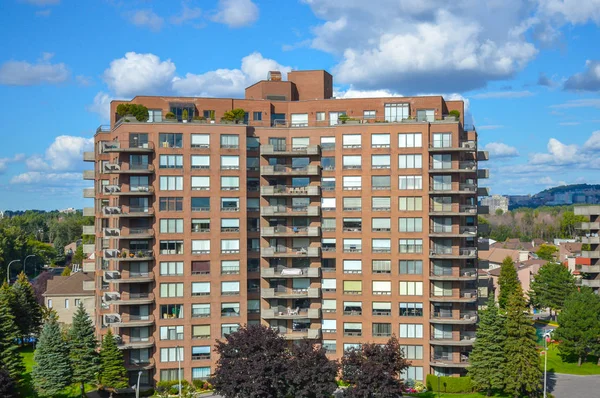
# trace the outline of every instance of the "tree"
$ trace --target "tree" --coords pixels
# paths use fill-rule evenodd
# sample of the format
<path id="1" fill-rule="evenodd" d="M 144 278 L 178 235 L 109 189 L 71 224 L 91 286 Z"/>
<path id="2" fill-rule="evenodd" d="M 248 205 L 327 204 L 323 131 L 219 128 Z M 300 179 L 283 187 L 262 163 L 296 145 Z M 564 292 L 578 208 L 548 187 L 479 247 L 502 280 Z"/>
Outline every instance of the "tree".
<path id="1" fill-rule="evenodd" d="M 536 395 L 541 386 L 541 370 L 539 364 L 539 355 L 537 349 L 537 341 L 536 332 L 531 319 L 528 316 L 526 303 L 520 284 L 509 298 L 506 309 L 506 337 L 504 354 L 506 358 L 504 370 L 504 391 L 512 395 L 516 398 L 522 395 L 527 396 Z"/>
<path id="2" fill-rule="evenodd" d="M 499 313 L 493 294 L 488 301 L 486 309 L 479 311 L 479 321 L 478 328 L 476 332 L 476 339 L 471 354 L 469 355 L 470 365 L 468 372 L 476 389 L 487 391 L 487 395 L 490 396 L 493 389 L 501 390 L 504 386 L 504 380 L 503 371 L 506 360 L 504 353 L 504 346 L 506 339 L 506 334 L 505 317 Z"/>
<path id="3" fill-rule="evenodd" d="M 217 393 L 225 398 L 250 397 L 278 398 L 286 396 L 288 388 L 286 381 L 286 371 L 289 355 L 287 348 L 287 342 L 275 331 L 263 325 L 248 325 L 231 334 L 227 335 L 225 341 L 218 340 L 215 349 L 219 357 L 214 374 L 210 381 Z"/>
<path id="4" fill-rule="evenodd" d="M 81 266 L 85 257 L 84 253 L 83 252 L 83 244 L 78 246 L 72 258 L 71 263 L 74 264 L 79 265 Z"/>
<path id="5" fill-rule="evenodd" d="M 47 289 L 47 284 L 48 280 L 52 279 L 52 272 L 44 271 L 33 280 L 32 285 L 33 290 L 37 301 L 40 306 L 44 306 L 44 299 L 43 294 Z"/>
<path id="6" fill-rule="evenodd" d="M 17 392 L 15 380 L 11 377 L 8 371 L 2 366 L 0 366 L 0 396 L 4 398 L 16 398 L 19 396 Z"/>
<path id="7" fill-rule="evenodd" d="M 575 235 L 576 229 L 576 224 L 582 222 L 586 222 L 586 217 L 581 215 L 575 215 L 573 211 L 565 211 L 562 215 L 560 222 L 560 231 L 563 238 L 573 238 L 576 234 Z"/>
<path id="8" fill-rule="evenodd" d="M 568 268 L 559 263 L 547 263 L 541 267 L 531 283 L 531 289 L 530 296 L 534 305 L 538 308 L 549 308 L 552 316 L 552 311 L 561 310 L 567 297 L 576 290 L 575 280 Z"/>
<path id="9" fill-rule="evenodd" d="M 80 303 L 73 317 L 73 321 L 68 333 L 68 340 L 70 351 L 70 357 L 73 370 L 73 381 L 80 384 L 82 398 L 84 396 L 85 388 L 85 383 L 90 383 L 97 379 L 97 375 L 99 370 L 99 358 L 96 350 L 98 345 L 96 340 L 94 327 L 89 316 L 81 303 Z"/>
<path id="10" fill-rule="evenodd" d="M 12 288 L 15 294 L 16 300 L 16 307 L 17 311 L 14 315 L 22 337 L 26 337 L 32 334 L 37 335 L 39 331 L 42 321 L 42 312 L 37 300 L 32 286 L 24 272 L 21 272 L 18 277 Z"/>
<path id="11" fill-rule="evenodd" d="M 504 214 L 504 212 L 501 208 L 497 208 L 495 211 L 496 216 L 500 216 Z"/>
<path id="12" fill-rule="evenodd" d="M 62 274 L 61 272 L 61 276 L 70 276 L 71 274 L 71 268 L 69 266 L 65 266 L 65 269 L 64 267 Z"/>
<path id="13" fill-rule="evenodd" d="M 25 370 L 22 358 L 18 350 L 17 340 L 20 336 L 11 308 L 11 301 L 12 293 L 6 282 L 0 291 L 0 366 L 4 371 L 8 372 L 9 377 L 15 380 L 19 380 L 22 376 Z"/>
<path id="14" fill-rule="evenodd" d="M 61 390 L 70 384 L 72 372 L 69 356 L 69 348 L 67 343 L 63 338 L 56 313 L 52 312 L 42 329 L 36 349 L 34 353 L 34 362 L 32 374 L 34 385 L 40 395 L 50 396 L 54 396 Z"/>
<path id="15" fill-rule="evenodd" d="M 410 364 L 402 355 L 402 350 L 396 337 L 392 336 L 385 345 L 381 345 L 373 343 L 364 343 L 360 349 L 349 349 L 341 360 L 342 378 L 350 384 L 346 391 L 344 396 L 350 398 L 362 398 L 367 397 L 390 398 L 398 396 L 402 386 L 401 374 Z"/>
<path id="16" fill-rule="evenodd" d="M 558 322 L 559 326 L 554 333 L 554 338 L 561 341 L 558 347 L 560 355 L 564 361 L 568 361 L 575 357 L 578 361 L 579 367 L 585 359 L 589 353 L 600 353 L 600 341 L 597 339 L 600 334 L 600 298 L 595 294 L 591 288 L 582 285 L 580 291 L 574 291 L 566 298 L 562 312 L 558 316 Z"/>
<path id="17" fill-rule="evenodd" d="M 500 309 L 502 310 L 506 309 L 508 299 L 517 288 L 521 288 L 520 282 L 512 258 L 507 256 L 503 261 L 501 267 L 500 274 L 498 279 L 498 283 L 500 291 L 499 293 L 498 300 Z"/>
<path id="18" fill-rule="evenodd" d="M 229 121 L 235 121 L 236 123 L 244 120 L 245 116 L 245 112 L 244 109 L 238 108 L 225 112 L 222 118 L 222 120 Z"/>
<path id="19" fill-rule="evenodd" d="M 550 261 L 554 261 L 554 253 L 558 252 L 558 248 L 554 247 L 556 246 L 546 244 L 542 244 L 536 253 L 539 258 L 545 260 Z"/>
<path id="20" fill-rule="evenodd" d="M 109 328 L 102 341 L 99 357 L 100 357 L 100 384 L 106 389 L 116 389 L 128 387 L 128 381 L 127 372 L 124 365 L 123 353 L 118 347 L 111 329 Z"/>
<path id="21" fill-rule="evenodd" d="M 316 348 L 309 340 L 304 340 L 292 346 L 291 352 L 292 356 L 288 365 L 286 378 L 289 389 L 289 396 L 297 398 L 330 398 L 337 387 L 336 379 L 339 367 L 337 362 L 329 360 L 323 347 Z"/>

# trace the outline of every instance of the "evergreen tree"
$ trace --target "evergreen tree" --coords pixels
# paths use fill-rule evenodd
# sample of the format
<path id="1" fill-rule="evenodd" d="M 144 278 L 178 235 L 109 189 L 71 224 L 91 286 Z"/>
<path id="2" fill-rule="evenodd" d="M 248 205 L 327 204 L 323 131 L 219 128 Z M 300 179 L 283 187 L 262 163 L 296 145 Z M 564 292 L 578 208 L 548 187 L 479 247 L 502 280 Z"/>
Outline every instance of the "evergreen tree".
<path id="1" fill-rule="evenodd" d="M 70 351 L 70 357 L 73 370 L 73 381 L 80 384 L 82 398 L 84 396 L 85 388 L 85 383 L 90 383 L 97 380 L 97 375 L 99 371 L 99 358 L 96 349 L 98 344 L 95 335 L 94 327 L 89 316 L 81 303 L 80 303 L 73 317 L 73 321 L 68 333 L 68 339 Z"/>
<path id="2" fill-rule="evenodd" d="M 504 370 L 504 391 L 515 397 L 536 395 L 541 386 L 541 370 L 539 364 L 539 355 L 537 349 L 537 337 L 532 321 L 528 316 L 526 303 L 520 284 L 508 299 L 506 310 L 506 337 L 504 354 L 506 358 Z"/>
<path id="3" fill-rule="evenodd" d="M 10 375 L 8 371 L 4 367 L 0 366 L 0 397 L 7 398 L 16 398 L 19 396 L 17 392 L 16 385 L 15 381 Z"/>
<path id="4" fill-rule="evenodd" d="M 54 396 L 61 390 L 70 384 L 72 372 L 69 356 L 69 348 L 67 343 L 64 339 L 58 322 L 58 318 L 55 312 L 51 312 L 49 317 L 42 329 L 34 356 L 34 363 L 32 374 L 34 385 L 39 394 L 45 396 Z"/>
<path id="5" fill-rule="evenodd" d="M 534 305 L 538 308 L 549 308 L 552 316 L 552 311 L 556 311 L 562 309 L 567 296 L 576 291 L 575 280 L 568 268 L 559 263 L 547 263 L 539 269 L 539 271 L 532 282 L 530 296 Z"/>
<path id="6" fill-rule="evenodd" d="M 562 341 L 558 347 L 560 355 L 564 361 L 569 361 L 573 358 L 577 358 L 579 367 L 586 358 L 588 354 L 600 352 L 600 342 L 598 338 L 600 334 L 600 298 L 595 294 L 591 288 L 583 286 L 580 291 L 576 291 L 569 295 L 565 301 L 563 310 L 558 316 L 558 322 L 559 326 L 555 331 L 553 338 Z"/>
<path id="7" fill-rule="evenodd" d="M 502 263 L 500 273 L 498 280 L 499 289 L 500 291 L 498 297 L 499 306 L 501 310 L 505 310 L 507 306 L 508 300 L 512 293 L 518 289 L 522 291 L 519 279 L 512 258 L 507 256 Z"/>
<path id="8" fill-rule="evenodd" d="M 104 388 L 111 389 L 128 388 L 128 381 L 127 372 L 124 365 L 123 355 L 122 351 L 118 348 L 117 344 L 111 329 L 109 329 L 102 341 L 100 352 L 100 382 Z"/>
<path id="9" fill-rule="evenodd" d="M 493 389 L 501 390 L 504 386 L 504 379 L 503 372 L 506 360 L 504 353 L 504 346 L 506 339 L 506 334 L 505 317 L 499 313 L 493 294 L 488 301 L 486 309 L 479 311 L 479 322 L 474 345 L 469 358 L 471 364 L 468 369 L 468 373 L 471 378 L 476 389 L 487 391 L 487 395 L 490 396 Z"/>
<path id="10" fill-rule="evenodd" d="M 33 288 L 25 273 L 21 272 L 18 277 L 12 288 L 15 294 L 16 300 L 16 313 L 14 313 L 17 325 L 22 336 L 27 337 L 32 334 L 37 335 L 42 322 L 42 311 L 40 306 L 37 301 Z"/>
<path id="11" fill-rule="evenodd" d="M 22 358 L 18 350 L 17 340 L 19 336 L 19 331 L 16 325 L 14 317 L 11 310 L 9 300 L 12 295 L 12 291 L 3 286 L 0 292 L 0 365 L 8 374 L 13 380 L 19 380 L 22 376 L 25 370 Z M 7 286 L 6 282 L 4 285 Z"/>
<path id="12" fill-rule="evenodd" d="M 64 267 L 62 274 L 61 272 L 61 276 L 70 276 L 71 274 L 71 268 L 69 266 L 65 266 L 65 269 Z"/>

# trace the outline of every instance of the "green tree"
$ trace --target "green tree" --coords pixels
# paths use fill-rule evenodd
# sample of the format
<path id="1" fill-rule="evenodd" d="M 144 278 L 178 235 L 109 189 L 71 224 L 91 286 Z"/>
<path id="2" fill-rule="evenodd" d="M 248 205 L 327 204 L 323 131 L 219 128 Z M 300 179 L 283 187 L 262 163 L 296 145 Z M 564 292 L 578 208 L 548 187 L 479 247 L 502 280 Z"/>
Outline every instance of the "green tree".
<path id="1" fill-rule="evenodd" d="M 229 121 L 233 121 L 238 122 L 243 121 L 245 117 L 245 113 L 244 109 L 238 108 L 225 112 L 222 118 L 222 120 Z"/>
<path id="2" fill-rule="evenodd" d="M 506 340 L 506 334 L 505 317 L 499 313 L 493 294 L 489 299 L 487 304 L 487 308 L 479 311 L 479 321 L 478 328 L 476 332 L 476 339 L 471 354 L 469 355 L 470 365 L 468 372 L 476 389 L 486 391 L 489 397 L 494 389 L 502 390 L 504 386 L 504 377 L 503 373 L 506 360 L 504 353 L 504 347 Z"/>
<path id="3" fill-rule="evenodd" d="M 64 339 L 58 322 L 58 318 L 55 312 L 51 312 L 50 316 L 44 325 L 34 355 L 34 362 L 32 374 L 34 386 L 40 395 L 45 396 L 54 396 L 71 383 L 72 370 L 69 355 L 69 348 L 67 343 Z"/>
<path id="4" fill-rule="evenodd" d="M 99 371 L 99 358 L 96 350 L 98 345 L 95 335 L 94 327 L 88 314 L 81 303 L 80 303 L 75 314 L 74 313 L 72 324 L 68 332 L 68 340 L 70 351 L 70 357 L 73 370 L 73 381 L 80 384 L 81 392 L 81 396 L 84 397 L 85 387 L 85 383 L 91 383 L 97 379 L 97 375 Z"/>
<path id="5" fill-rule="evenodd" d="M 83 244 L 78 246 L 72 258 L 71 262 L 72 264 L 76 264 L 81 266 L 84 258 L 85 258 L 85 256 L 83 252 Z"/>
<path id="6" fill-rule="evenodd" d="M 521 287 L 513 260 L 508 256 L 502 261 L 500 273 L 498 280 L 499 290 L 498 300 L 500 309 L 503 310 L 507 308 L 508 299 L 517 289 L 521 290 Z"/>
<path id="7" fill-rule="evenodd" d="M 14 313 L 17 325 L 22 336 L 25 337 L 38 334 L 42 321 L 42 311 L 40 306 L 38 303 L 32 286 L 24 272 L 21 272 L 18 277 L 17 280 L 12 287 L 16 298 L 16 313 Z"/>
<path id="8" fill-rule="evenodd" d="M 497 208 L 495 211 L 496 216 L 500 216 L 504 214 L 504 212 L 501 208 Z"/>
<path id="9" fill-rule="evenodd" d="M 519 284 L 509 297 L 506 309 L 506 337 L 504 353 L 506 357 L 504 372 L 504 391 L 516 397 L 536 395 L 541 386 L 541 370 L 539 364 L 539 355 L 537 349 L 537 335 L 532 321 L 528 316 L 526 303 L 521 286 Z"/>
<path id="10" fill-rule="evenodd" d="M 0 294 L 0 367 L 6 370 L 13 380 L 18 380 L 23 374 L 25 369 L 23 363 L 22 358 L 18 350 L 17 340 L 20 336 L 11 308 L 11 304 L 9 300 L 13 297 L 12 292 L 9 287 L 2 287 Z"/>
<path id="11" fill-rule="evenodd" d="M 539 258 L 545 260 L 550 261 L 554 261 L 554 253 L 558 252 L 558 248 L 554 247 L 556 246 L 546 244 L 542 244 L 536 253 Z"/>
<path id="12" fill-rule="evenodd" d="M 573 211 L 565 211 L 562 215 L 560 222 L 560 231 L 563 238 L 572 238 L 575 236 L 576 228 L 575 228 L 577 223 L 584 222 L 586 221 L 586 217 L 581 215 L 575 215 Z"/>
<path id="13" fill-rule="evenodd" d="M 111 329 L 109 329 L 102 341 L 100 352 L 100 384 L 106 389 L 116 389 L 128 387 L 128 381 L 127 372 L 124 365 L 123 355 L 122 351 L 118 348 L 117 344 Z"/>
<path id="14" fill-rule="evenodd" d="M 549 308 L 552 316 L 552 311 L 556 311 L 562 309 L 567 296 L 576 290 L 575 280 L 568 268 L 558 263 L 548 263 L 541 267 L 531 283 L 531 289 L 530 296 L 534 305 L 538 308 Z"/>
<path id="15" fill-rule="evenodd" d="M 560 355 L 564 361 L 572 361 L 576 358 L 580 367 L 589 353 L 600 353 L 600 342 L 598 338 L 600 335 L 600 298 L 595 294 L 591 288 L 584 286 L 578 291 L 574 291 L 565 300 L 563 309 L 558 316 L 558 322 L 559 326 L 554 333 L 554 338 L 562 342 L 558 347 Z"/>
<path id="16" fill-rule="evenodd" d="M 71 274 L 71 268 L 67 266 L 63 269 L 63 273 L 62 271 L 61 276 L 70 276 Z"/>

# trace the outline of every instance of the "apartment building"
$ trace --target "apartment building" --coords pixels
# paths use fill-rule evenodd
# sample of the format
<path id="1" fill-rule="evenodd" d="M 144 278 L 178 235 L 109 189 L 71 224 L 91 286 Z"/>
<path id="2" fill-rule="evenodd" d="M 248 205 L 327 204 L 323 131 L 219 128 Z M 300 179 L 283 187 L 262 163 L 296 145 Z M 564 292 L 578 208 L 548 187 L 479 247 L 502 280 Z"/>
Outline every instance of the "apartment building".
<path id="1" fill-rule="evenodd" d="M 577 224 L 577 229 L 581 231 L 581 243 L 590 245 L 590 250 L 581 250 L 581 257 L 589 259 L 586 263 L 590 265 L 576 265 L 576 270 L 585 275 L 576 281 L 583 286 L 589 286 L 597 293 L 599 293 L 600 283 L 600 239 L 599 235 L 600 227 L 600 206 L 575 206 L 574 211 L 576 215 L 581 215 L 587 217 L 588 221 Z"/>
<path id="2" fill-rule="evenodd" d="M 325 346 L 331 358 L 340 358 L 345 350 L 367 341 L 383 343 L 396 334 L 412 364 L 405 377 L 423 381 L 426 374 L 457 375 L 465 373 L 477 319 L 477 199 L 489 193 L 477 181 L 489 175 L 477 165 L 489 156 L 477 148 L 477 132 L 463 125 L 464 102 L 446 101 L 440 96 L 389 98 L 334 99 L 332 75 L 324 71 L 293 71 L 285 82 L 278 71 L 269 73 L 268 79 L 247 87 L 245 99 L 211 98 L 136 97 L 130 102 L 148 107 L 150 120 L 142 122 L 115 114 L 120 101 L 111 102 L 111 125 L 97 128 L 94 153 L 84 153 L 84 159 L 95 164 L 83 177 L 95 182 L 83 195 L 94 199 L 94 207 L 84 209 L 84 214 L 96 216 L 95 227 L 87 231 L 95 235 L 95 263 L 85 265 L 96 272 L 97 326 L 100 335 L 110 328 L 120 336 L 133 383 L 141 369 L 143 384 L 176 379 L 180 361 L 184 379 L 207 378 L 215 367 L 214 342 L 245 324 L 261 323 L 277 329 L 288 340 L 310 339 Z M 220 121 L 225 112 L 238 108 L 245 109 L 245 119 L 236 124 Z M 458 119 L 447 115 L 454 110 L 461 112 Z"/>

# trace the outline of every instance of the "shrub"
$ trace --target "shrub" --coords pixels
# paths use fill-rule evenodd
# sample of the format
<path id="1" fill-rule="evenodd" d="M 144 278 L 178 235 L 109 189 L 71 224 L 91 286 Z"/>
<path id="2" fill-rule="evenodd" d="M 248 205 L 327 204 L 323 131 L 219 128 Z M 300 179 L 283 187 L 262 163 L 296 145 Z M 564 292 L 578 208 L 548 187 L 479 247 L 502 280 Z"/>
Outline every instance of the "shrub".
<path id="1" fill-rule="evenodd" d="M 241 108 L 237 108 L 230 111 L 225 112 L 221 120 L 226 121 L 233 121 L 238 122 L 243 121 L 245 116 L 245 110 Z"/>
<path id="2" fill-rule="evenodd" d="M 442 376 L 439 383 L 441 392 L 448 393 L 465 393 L 472 392 L 473 390 L 471 379 L 470 377 L 450 377 Z M 427 375 L 426 382 L 426 386 L 428 391 L 438 391 L 438 377 L 430 374 L 431 375 Z"/>
<path id="3" fill-rule="evenodd" d="M 182 119 L 184 120 L 188 120 L 189 118 L 189 114 L 187 109 L 184 109 L 182 113 Z"/>
<path id="4" fill-rule="evenodd" d="M 460 118 L 460 111 L 456 110 L 453 110 L 448 113 L 449 116 L 454 116 L 458 121 Z"/>
<path id="5" fill-rule="evenodd" d="M 165 115 L 165 119 L 174 119 L 176 118 L 175 114 L 171 112 L 167 112 Z"/>
<path id="6" fill-rule="evenodd" d="M 203 116 L 195 115 L 193 118 L 193 120 L 205 120 L 207 119 Z"/>
<path id="7" fill-rule="evenodd" d="M 136 104 L 125 103 L 117 105 L 117 114 L 122 117 L 129 114 L 134 115 L 137 121 L 147 121 L 149 117 L 148 109 L 145 106 Z"/>

